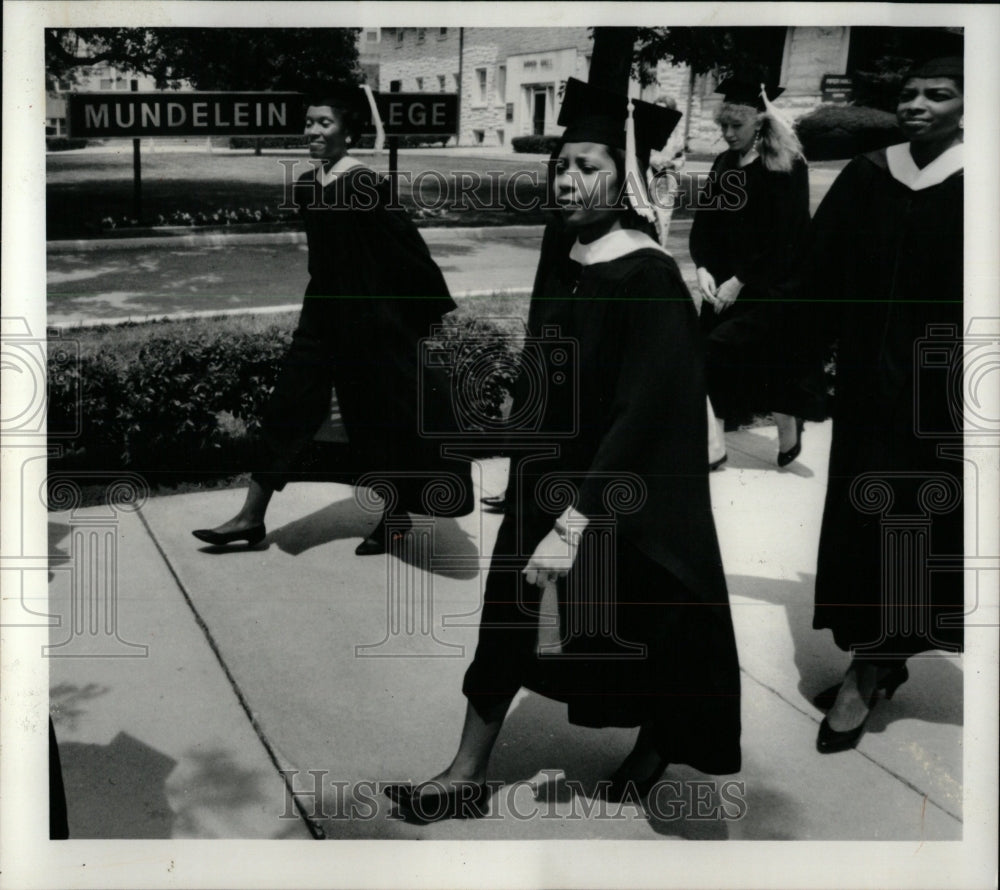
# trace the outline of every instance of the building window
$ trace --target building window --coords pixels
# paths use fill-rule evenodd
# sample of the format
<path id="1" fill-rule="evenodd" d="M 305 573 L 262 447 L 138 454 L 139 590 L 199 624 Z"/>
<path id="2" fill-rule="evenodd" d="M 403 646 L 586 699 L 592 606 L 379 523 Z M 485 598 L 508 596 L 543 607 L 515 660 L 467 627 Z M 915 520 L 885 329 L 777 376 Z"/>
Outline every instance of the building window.
<path id="1" fill-rule="evenodd" d="M 496 101 L 499 104 L 503 104 L 506 96 L 506 65 L 502 64 L 497 67 L 495 83 Z"/>
<path id="2" fill-rule="evenodd" d="M 442 74 L 443 75 L 438 75 L 438 84 L 439 92 L 444 92 L 446 89 L 446 76 Z"/>
<path id="3" fill-rule="evenodd" d="M 504 129 L 497 129 L 496 131 L 499 145 L 502 146 L 504 145 L 505 133 Z"/>
<path id="4" fill-rule="evenodd" d="M 378 29 L 368 29 L 366 32 L 366 42 L 376 42 L 378 39 Z"/>
<path id="5" fill-rule="evenodd" d="M 477 86 L 477 103 L 485 103 L 487 99 L 487 68 L 476 68 Z"/>
<path id="6" fill-rule="evenodd" d="M 426 38 L 426 28 L 417 28 L 417 43 L 424 43 Z"/>
<path id="7" fill-rule="evenodd" d="M 401 80 L 391 80 L 389 86 L 390 92 L 401 92 Z"/>
<path id="8" fill-rule="evenodd" d="M 401 44 L 404 42 L 405 30 L 406 29 L 400 28 L 396 31 L 397 44 Z"/>
<path id="9" fill-rule="evenodd" d="M 447 37 L 448 31 L 448 27 L 438 28 L 438 39 L 443 39 Z"/>
<path id="10" fill-rule="evenodd" d="M 100 78 L 100 90 L 110 90 L 114 88 L 114 80 L 111 78 Z"/>
<path id="11" fill-rule="evenodd" d="M 455 91 L 460 93 L 461 87 L 460 77 L 459 73 L 454 73 L 453 77 L 455 84 Z"/>
<path id="12" fill-rule="evenodd" d="M 416 87 L 416 91 L 423 91 L 424 87 L 424 77 L 415 77 Z"/>
<path id="13" fill-rule="evenodd" d="M 485 131 L 481 129 L 473 129 L 473 137 L 476 145 L 483 145 L 485 135 Z"/>

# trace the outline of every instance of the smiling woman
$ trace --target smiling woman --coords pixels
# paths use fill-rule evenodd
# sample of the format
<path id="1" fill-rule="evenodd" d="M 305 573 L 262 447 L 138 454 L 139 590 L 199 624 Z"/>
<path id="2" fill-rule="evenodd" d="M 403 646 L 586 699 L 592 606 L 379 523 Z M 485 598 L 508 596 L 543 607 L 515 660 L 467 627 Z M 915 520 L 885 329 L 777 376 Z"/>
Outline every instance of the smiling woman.
<path id="1" fill-rule="evenodd" d="M 838 648 L 854 654 L 841 683 L 819 694 L 816 704 L 829 711 L 816 740 L 820 753 L 832 753 L 856 746 L 881 690 L 888 699 L 908 677 L 907 658 L 929 650 L 962 651 L 963 551 L 962 389 L 952 384 L 962 379 L 963 325 L 963 66 L 960 57 L 929 61 L 908 74 L 899 98 L 896 116 L 909 141 L 855 158 L 837 178 L 818 210 L 809 235 L 802 296 L 813 303 L 819 351 L 837 340 L 836 398 L 828 483 L 819 547 L 813 627 L 831 629 Z M 921 524 L 913 539 L 897 523 L 902 515 Z M 940 562 L 957 560 L 958 571 L 934 571 L 927 555 Z"/>
<path id="2" fill-rule="evenodd" d="M 292 201 L 300 210 L 307 235 L 310 279 L 296 333 L 263 419 L 264 456 L 255 471 L 244 504 L 235 517 L 213 529 L 197 529 L 193 535 L 214 547 L 242 541 L 252 546 L 265 538 L 264 518 L 271 496 L 295 476 L 295 461 L 329 415 L 332 388 L 336 394 L 349 441 L 350 466 L 342 469 L 354 479 L 363 475 L 387 497 L 382 522 L 357 546 L 357 555 L 379 554 L 398 543 L 409 524 L 407 512 L 457 516 L 472 510 L 468 461 L 443 459 L 430 442 L 419 435 L 427 406 L 419 401 L 417 391 L 419 343 L 454 305 L 441 273 L 417 229 L 400 208 L 390 208 L 388 190 L 376 173 L 347 154 L 368 109 L 363 92 L 357 90 L 324 92 L 311 98 L 304 116 L 311 158 L 320 162 L 296 181 Z M 430 504 L 427 486 L 444 481 L 453 497 L 445 504 Z M 396 533 L 390 538 L 386 520 L 392 516 Z"/>

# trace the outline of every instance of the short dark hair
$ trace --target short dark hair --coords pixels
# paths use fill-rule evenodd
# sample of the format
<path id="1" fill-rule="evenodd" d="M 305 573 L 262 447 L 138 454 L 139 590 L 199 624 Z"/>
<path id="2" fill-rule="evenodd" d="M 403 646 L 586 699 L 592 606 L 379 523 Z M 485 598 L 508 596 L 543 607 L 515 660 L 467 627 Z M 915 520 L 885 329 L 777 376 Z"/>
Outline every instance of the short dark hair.
<path id="1" fill-rule="evenodd" d="M 308 107 L 330 107 L 337 116 L 341 128 L 350 135 L 355 138 L 359 136 L 367 118 L 359 101 L 342 90 L 332 89 L 313 91 L 307 95 L 303 107 L 303 116 Z M 361 94 L 360 99 L 366 98 Z"/>

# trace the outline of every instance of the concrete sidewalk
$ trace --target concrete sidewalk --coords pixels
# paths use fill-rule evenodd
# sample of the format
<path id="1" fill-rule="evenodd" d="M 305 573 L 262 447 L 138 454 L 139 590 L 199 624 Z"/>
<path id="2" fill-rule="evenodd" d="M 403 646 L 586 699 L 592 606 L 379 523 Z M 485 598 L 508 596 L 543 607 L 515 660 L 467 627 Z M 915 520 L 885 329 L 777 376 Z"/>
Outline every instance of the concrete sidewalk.
<path id="1" fill-rule="evenodd" d="M 890 702 L 880 701 L 857 751 L 822 757 L 813 747 L 821 716 L 810 696 L 839 678 L 847 660 L 826 633 L 811 630 L 813 576 L 831 424 L 808 424 L 802 458 L 785 471 L 776 469 L 774 429 L 762 428 L 728 435 L 729 463 L 711 477 L 713 503 L 726 568 L 743 671 L 744 769 L 728 792 L 745 803 L 741 818 L 697 819 L 684 809 L 705 778 L 686 767 L 670 767 L 657 813 L 633 807 L 590 812 L 587 791 L 614 768 L 630 747 L 634 731 L 585 729 L 568 725 L 563 705 L 524 692 L 516 702 L 499 740 L 489 778 L 503 782 L 486 819 L 416 827 L 394 816 L 375 783 L 429 777 L 444 766 L 454 750 L 464 708 L 460 682 L 475 645 L 482 584 L 500 518 L 486 513 L 419 526 L 401 556 L 358 558 L 352 549 L 375 522 L 346 486 L 294 484 L 272 504 L 267 541 L 256 549 L 217 553 L 195 541 L 189 530 L 217 523 L 235 511 L 243 491 L 219 491 L 150 499 L 136 512 L 92 508 L 50 514 L 51 549 L 66 556 L 52 567 L 50 611 L 64 618 L 52 639 L 51 703 L 67 781 L 71 834 L 76 837 L 306 838 L 321 832 L 329 838 L 519 839 L 615 838 L 955 840 L 962 838 L 962 661 L 938 656 L 911 660 L 911 679 Z M 117 596 L 113 631 L 72 635 L 96 607 L 86 579 L 101 578 L 106 564 Z M 494 459 L 476 466 L 480 493 L 504 490 L 506 464 Z"/>

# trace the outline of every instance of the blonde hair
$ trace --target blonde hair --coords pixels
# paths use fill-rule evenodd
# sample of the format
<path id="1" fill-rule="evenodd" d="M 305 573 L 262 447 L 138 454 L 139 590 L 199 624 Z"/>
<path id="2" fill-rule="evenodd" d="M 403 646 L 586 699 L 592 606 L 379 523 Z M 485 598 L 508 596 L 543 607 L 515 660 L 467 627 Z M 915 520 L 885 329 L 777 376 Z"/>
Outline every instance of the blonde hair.
<path id="1" fill-rule="evenodd" d="M 779 115 L 767 110 L 761 112 L 750 106 L 732 103 L 723 103 L 715 116 L 715 122 L 721 126 L 724 121 L 729 120 L 741 124 L 753 119 L 758 124 L 758 137 L 756 148 L 766 169 L 773 171 L 790 172 L 795 161 L 803 156 L 801 143 L 790 125 Z"/>

